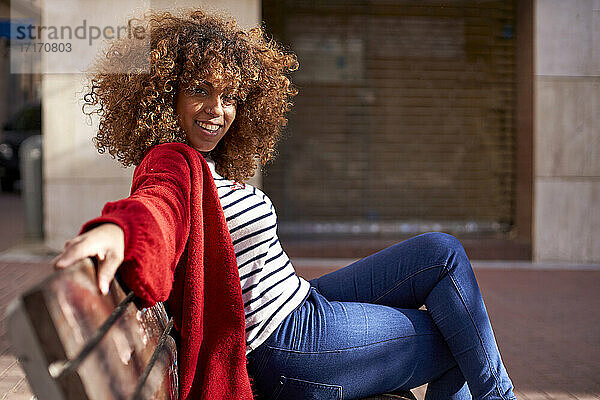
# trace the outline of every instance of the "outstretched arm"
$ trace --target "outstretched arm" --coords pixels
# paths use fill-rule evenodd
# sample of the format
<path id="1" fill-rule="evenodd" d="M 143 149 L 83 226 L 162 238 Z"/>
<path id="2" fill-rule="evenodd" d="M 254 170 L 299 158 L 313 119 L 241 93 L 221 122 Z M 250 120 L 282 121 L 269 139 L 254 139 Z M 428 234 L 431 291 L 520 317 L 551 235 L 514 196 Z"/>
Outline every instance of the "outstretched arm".
<path id="1" fill-rule="evenodd" d="M 87 222 L 83 227 L 80 235 L 66 243 L 63 253 L 55 259 L 55 265 L 59 268 L 64 268 L 85 257 L 97 257 L 99 262 L 98 279 L 99 288 L 104 294 L 117 269 L 124 281 L 140 298 L 149 303 L 166 300 L 171 290 L 175 268 L 185 249 L 190 229 L 190 197 L 191 177 L 189 161 L 189 153 L 178 152 L 178 147 L 171 144 L 158 146 L 152 149 L 136 169 L 133 180 L 131 195 L 127 198 L 106 204 L 100 217 Z"/>

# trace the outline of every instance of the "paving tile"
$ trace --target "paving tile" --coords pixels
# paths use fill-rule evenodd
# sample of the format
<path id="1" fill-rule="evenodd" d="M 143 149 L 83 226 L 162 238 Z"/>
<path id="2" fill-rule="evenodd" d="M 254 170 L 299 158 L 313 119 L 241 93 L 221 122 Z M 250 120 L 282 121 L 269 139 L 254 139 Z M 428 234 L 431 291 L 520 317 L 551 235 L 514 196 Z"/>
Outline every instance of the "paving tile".
<path id="1" fill-rule="evenodd" d="M 577 398 L 570 393 L 562 391 L 552 391 L 546 393 L 547 396 L 552 399 L 577 400 Z"/>
<path id="2" fill-rule="evenodd" d="M 15 357 L 8 355 L 0 356 L 0 400 L 18 400 L 25 399 L 30 400 L 32 396 L 31 391 L 25 377 L 25 375 L 18 363 Z"/>
<path id="3" fill-rule="evenodd" d="M 31 396 L 31 391 L 29 387 L 28 383 L 24 375 L 23 378 L 17 385 L 14 390 L 15 395 L 16 394 L 28 394 L 30 398 Z"/>
<path id="4" fill-rule="evenodd" d="M 35 400 L 30 393 L 7 393 L 5 398 L 1 399 L 4 400 Z"/>
<path id="5" fill-rule="evenodd" d="M 4 356 L 0 356 L 0 378 L 4 376 L 8 371 L 10 368 L 14 366 L 17 362 L 16 358 L 13 356 L 6 355 Z"/>
<path id="6" fill-rule="evenodd" d="M 530 400 L 547 400 L 551 399 L 547 394 L 541 391 L 536 391 L 534 392 L 526 392 L 527 394 L 527 399 Z"/>
<path id="7" fill-rule="evenodd" d="M 412 390 L 413 394 L 419 399 L 424 399 L 426 391 L 427 385 L 422 385 L 424 386 L 421 386 Z"/>
<path id="8" fill-rule="evenodd" d="M 596 400 L 600 399 L 600 396 L 593 394 L 574 394 L 573 396 L 578 400 Z"/>
<path id="9" fill-rule="evenodd" d="M 514 393 L 517 398 L 517 399 L 522 400 L 531 400 L 527 395 L 526 393 L 518 390 L 515 390 Z"/>

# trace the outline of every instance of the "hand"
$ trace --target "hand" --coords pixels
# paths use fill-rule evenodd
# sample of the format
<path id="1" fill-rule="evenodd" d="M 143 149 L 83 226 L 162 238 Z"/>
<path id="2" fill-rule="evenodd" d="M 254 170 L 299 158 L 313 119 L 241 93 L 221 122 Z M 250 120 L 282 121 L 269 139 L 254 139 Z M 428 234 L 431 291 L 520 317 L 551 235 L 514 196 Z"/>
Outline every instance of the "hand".
<path id="1" fill-rule="evenodd" d="M 124 258 L 125 239 L 123 230 L 117 224 L 105 223 L 94 228 L 66 242 L 62 253 L 56 257 L 53 261 L 55 268 L 60 269 L 66 268 L 88 257 L 96 257 L 98 260 L 98 286 L 101 293 L 107 295 L 109 286 Z"/>

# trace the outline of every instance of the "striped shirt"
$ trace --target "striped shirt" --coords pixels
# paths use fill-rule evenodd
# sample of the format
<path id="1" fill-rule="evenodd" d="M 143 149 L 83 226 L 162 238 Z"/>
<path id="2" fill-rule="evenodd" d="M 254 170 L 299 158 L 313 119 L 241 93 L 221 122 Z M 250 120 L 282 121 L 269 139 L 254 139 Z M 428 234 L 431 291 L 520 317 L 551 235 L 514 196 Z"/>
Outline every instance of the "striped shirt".
<path id="1" fill-rule="evenodd" d="M 268 338 L 284 319 L 302 303 L 309 293 L 310 285 L 307 281 L 296 275 L 295 271 L 288 257 L 282 248 L 277 235 L 277 217 L 270 199 L 261 191 L 253 186 L 228 180 L 216 173 L 213 160 L 206 159 L 211 169 L 233 244 L 239 271 L 245 315 L 247 353 L 255 349 Z"/>

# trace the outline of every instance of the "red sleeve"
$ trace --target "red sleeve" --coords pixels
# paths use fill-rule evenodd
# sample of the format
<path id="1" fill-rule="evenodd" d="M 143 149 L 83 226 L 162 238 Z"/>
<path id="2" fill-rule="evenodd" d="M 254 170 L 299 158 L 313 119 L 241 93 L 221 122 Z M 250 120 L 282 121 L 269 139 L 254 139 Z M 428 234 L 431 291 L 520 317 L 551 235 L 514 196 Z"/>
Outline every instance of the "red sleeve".
<path id="1" fill-rule="evenodd" d="M 131 195 L 124 199 L 106 204 L 101 216 L 88 222 L 82 227 L 82 231 L 86 231 L 102 223 L 115 223 L 123 229 L 125 236 L 125 260 L 119 269 L 119 275 L 127 286 L 141 299 L 149 305 L 159 301 L 166 301 L 172 289 L 175 269 L 185 249 L 190 229 L 190 196 L 191 184 L 190 165 L 186 155 L 181 152 L 174 146 L 163 145 L 154 147 L 146 156 L 134 172 Z"/>

